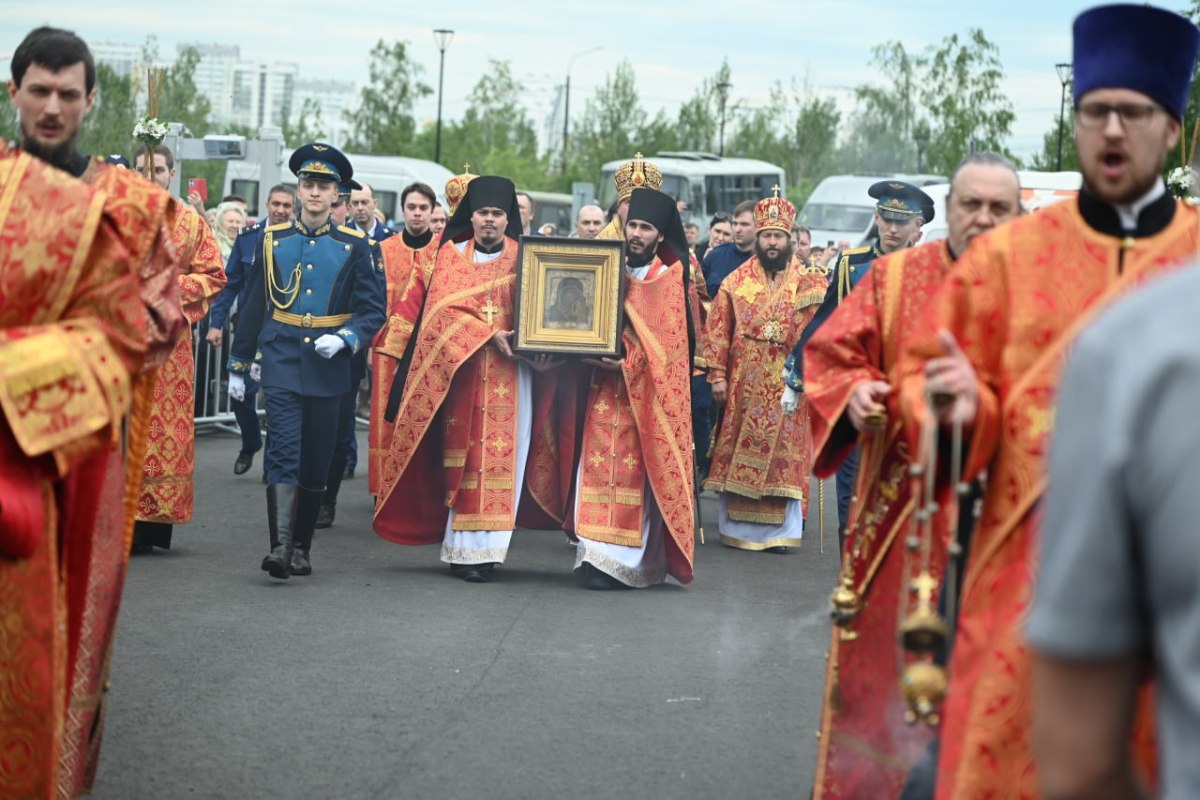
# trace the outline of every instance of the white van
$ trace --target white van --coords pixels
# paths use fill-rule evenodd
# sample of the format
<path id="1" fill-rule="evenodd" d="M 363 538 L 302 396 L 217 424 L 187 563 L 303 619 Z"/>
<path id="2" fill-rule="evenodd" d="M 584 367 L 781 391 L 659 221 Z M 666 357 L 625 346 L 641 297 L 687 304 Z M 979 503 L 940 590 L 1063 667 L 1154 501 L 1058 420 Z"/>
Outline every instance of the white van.
<path id="1" fill-rule="evenodd" d="M 446 181 L 455 174 L 436 162 L 401 156 L 387 156 L 345 153 L 354 168 L 354 180 L 372 187 L 380 209 L 391 223 L 401 218 L 400 191 L 414 182 L 426 182 L 441 198 Z M 265 214 L 265 209 L 259 207 L 260 195 L 270 187 L 259 187 L 259 164 L 243 161 L 230 161 L 227 165 L 222 196 L 236 194 L 246 198 L 250 209 L 250 215 L 256 218 Z M 295 187 L 295 180 L 286 167 L 294 150 L 285 149 L 281 156 L 284 169 L 283 183 Z"/>
<path id="2" fill-rule="evenodd" d="M 868 189 L 877 182 L 891 178 L 901 180 L 922 188 L 947 180 L 944 176 L 920 174 L 877 174 L 873 175 L 843 175 L 827 177 L 816 187 L 801 210 L 798 221 L 810 229 L 813 246 L 826 246 L 831 242 L 835 247 L 842 240 L 848 240 L 851 247 L 861 244 L 870 234 L 876 201 L 868 195 Z"/>

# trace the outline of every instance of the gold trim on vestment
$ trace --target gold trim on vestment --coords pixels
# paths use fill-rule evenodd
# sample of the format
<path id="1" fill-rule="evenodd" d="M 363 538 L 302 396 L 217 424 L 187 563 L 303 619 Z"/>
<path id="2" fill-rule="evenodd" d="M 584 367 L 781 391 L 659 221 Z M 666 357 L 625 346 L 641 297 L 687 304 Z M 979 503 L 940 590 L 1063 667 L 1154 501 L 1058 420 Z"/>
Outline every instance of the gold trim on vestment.
<path id="1" fill-rule="evenodd" d="M 457 531 L 506 531 L 513 530 L 515 526 L 513 517 L 505 515 L 475 515 L 455 513 L 451 529 Z"/>
<path id="2" fill-rule="evenodd" d="M 795 547 L 799 548 L 802 544 L 802 538 L 780 537 L 772 538 L 760 543 L 735 538 L 722 533 L 718 535 L 721 544 L 737 549 L 755 552 L 760 552 L 777 546 Z"/>

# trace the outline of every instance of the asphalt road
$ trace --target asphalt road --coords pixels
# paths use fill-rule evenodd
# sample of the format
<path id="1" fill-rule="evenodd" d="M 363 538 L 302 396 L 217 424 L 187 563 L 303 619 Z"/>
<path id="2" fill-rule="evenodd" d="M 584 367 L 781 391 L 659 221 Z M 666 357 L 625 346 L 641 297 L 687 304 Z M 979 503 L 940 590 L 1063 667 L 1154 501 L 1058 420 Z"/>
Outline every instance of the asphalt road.
<path id="1" fill-rule="evenodd" d="M 258 569 L 268 541 L 259 464 L 245 477 L 232 475 L 237 437 L 215 432 L 197 440 L 197 509 L 192 524 L 176 528 L 174 549 L 134 558 L 130 567 L 112 665 L 108 718 L 94 798 L 690 798 L 806 798 L 811 787 L 829 626 L 825 610 L 837 567 L 832 483 L 827 488 L 826 552 L 818 551 L 815 501 L 804 546 L 788 555 L 746 553 L 716 545 L 715 498 L 703 498 L 708 545 L 698 547 L 695 582 L 608 594 L 584 590 L 572 572 L 573 552 L 560 533 L 518 531 L 506 563 L 487 585 L 471 585 L 450 576 L 435 547 L 406 549 L 374 535 L 364 473 L 344 484 L 335 527 L 316 535 L 313 576 L 274 582 Z"/>

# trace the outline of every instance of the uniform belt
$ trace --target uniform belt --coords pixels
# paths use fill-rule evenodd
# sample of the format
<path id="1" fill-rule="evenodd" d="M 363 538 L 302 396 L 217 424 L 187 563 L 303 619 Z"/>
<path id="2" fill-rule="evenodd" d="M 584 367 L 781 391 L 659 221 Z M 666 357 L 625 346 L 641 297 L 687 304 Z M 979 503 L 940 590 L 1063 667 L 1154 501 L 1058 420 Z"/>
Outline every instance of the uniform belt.
<path id="1" fill-rule="evenodd" d="M 300 315 L 275 309 L 271 315 L 274 320 L 290 325 L 305 328 L 322 328 L 339 326 L 348 322 L 353 318 L 353 314 L 344 314 L 325 316 L 315 316 L 310 313 Z"/>

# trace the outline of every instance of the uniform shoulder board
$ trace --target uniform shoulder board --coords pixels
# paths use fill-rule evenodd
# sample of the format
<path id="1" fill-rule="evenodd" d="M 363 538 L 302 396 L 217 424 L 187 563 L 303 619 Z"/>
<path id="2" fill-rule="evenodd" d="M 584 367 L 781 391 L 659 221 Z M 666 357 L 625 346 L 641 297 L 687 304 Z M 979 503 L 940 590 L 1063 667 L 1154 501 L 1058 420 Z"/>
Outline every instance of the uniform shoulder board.
<path id="1" fill-rule="evenodd" d="M 350 234 L 358 238 L 367 238 L 365 234 L 362 231 L 342 225 L 337 227 L 338 230 L 344 233 Z"/>
<path id="2" fill-rule="evenodd" d="M 289 222 L 280 223 L 275 225 L 268 226 L 265 231 L 274 232 L 288 229 L 294 227 L 294 223 L 289 221 Z"/>
<path id="3" fill-rule="evenodd" d="M 870 244 L 848 249 L 842 252 L 844 257 L 859 255 L 872 252 L 872 247 Z"/>

